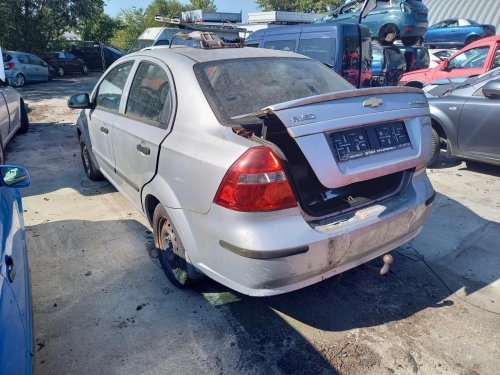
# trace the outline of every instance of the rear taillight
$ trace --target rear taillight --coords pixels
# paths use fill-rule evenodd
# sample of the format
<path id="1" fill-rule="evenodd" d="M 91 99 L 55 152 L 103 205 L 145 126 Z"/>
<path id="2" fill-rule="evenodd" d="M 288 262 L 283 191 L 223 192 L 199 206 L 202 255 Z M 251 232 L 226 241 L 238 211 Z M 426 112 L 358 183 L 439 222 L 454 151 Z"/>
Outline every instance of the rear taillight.
<path id="1" fill-rule="evenodd" d="M 15 65 L 14 63 L 7 63 L 5 64 L 4 65 L 4 69 L 7 70 L 13 69 Z"/>
<path id="2" fill-rule="evenodd" d="M 270 148 L 261 146 L 248 149 L 229 169 L 226 173 L 221 183 L 214 199 L 214 203 L 232 210 L 248 212 L 278 210 L 297 206 L 296 200 L 284 171 L 278 157 Z"/>

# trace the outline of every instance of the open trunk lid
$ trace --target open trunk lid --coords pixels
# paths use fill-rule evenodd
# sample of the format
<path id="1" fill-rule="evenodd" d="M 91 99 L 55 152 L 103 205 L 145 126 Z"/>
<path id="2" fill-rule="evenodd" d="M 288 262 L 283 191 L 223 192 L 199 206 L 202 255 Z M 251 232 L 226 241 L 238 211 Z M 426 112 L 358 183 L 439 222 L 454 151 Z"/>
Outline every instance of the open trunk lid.
<path id="1" fill-rule="evenodd" d="M 309 97 L 273 105 L 262 110 L 264 115 L 274 114 L 286 127 L 289 135 L 295 140 L 321 184 L 332 189 L 418 167 L 425 166 L 431 154 L 431 124 L 427 100 L 421 90 L 407 87 L 381 87 L 346 91 Z"/>

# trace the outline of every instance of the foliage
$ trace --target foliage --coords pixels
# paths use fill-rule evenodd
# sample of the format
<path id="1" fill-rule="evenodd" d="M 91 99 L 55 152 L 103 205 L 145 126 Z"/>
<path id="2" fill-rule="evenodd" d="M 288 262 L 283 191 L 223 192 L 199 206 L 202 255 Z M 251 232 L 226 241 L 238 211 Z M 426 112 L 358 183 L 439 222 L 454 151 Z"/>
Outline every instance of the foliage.
<path id="1" fill-rule="evenodd" d="M 121 26 L 121 22 L 117 19 L 115 19 L 104 13 L 100 13 L 99 16 L 92 18 L 87 18 L 82 21 L 81 25 L 78 30 L 82 41 L 99 41 L 105 43 L 109 41 L 113 36 L 116 30 L 118 30 Z"/>
<path id="2" fill-rule="evenodd" d="M 148 27 L 165 27 L 165 23 L 159 22 L 154 20 L 155 15 L 160 15 L 166 18 L 178 18 L 183 11 L 198 9 L 215 11 L 216 7 L 213 0 L 191 0 L 191 4 L 185 5 L 176 0 L 154 0 L 146 9 L 134 7 L 121 11 L 117 18 L 120 24 L 120 28 L 115 30 L 112 40 L 112 44 L 124 49 L 128 49 L 135 39 Z"/>
<path id="3" fill-rule="evenodd" d="M 327 13 L 332 10 L 339 6 L 342 0 L 256 0 L 257 5 L 264 11 L 286 11 L 316 13 Z"/>
<path id="4" fill-rule="evenodd" d="M 66 30 L 77 29 L 78 24 L 84 20 L 103 12 L 103 0 L 0 0 L 0 25 L 2 25 L 2 32 L 0 36 L 0 43 L 6 49 L 18 50 L 32 52 L 43 52 L 50 43 L 58 39 Z"/>

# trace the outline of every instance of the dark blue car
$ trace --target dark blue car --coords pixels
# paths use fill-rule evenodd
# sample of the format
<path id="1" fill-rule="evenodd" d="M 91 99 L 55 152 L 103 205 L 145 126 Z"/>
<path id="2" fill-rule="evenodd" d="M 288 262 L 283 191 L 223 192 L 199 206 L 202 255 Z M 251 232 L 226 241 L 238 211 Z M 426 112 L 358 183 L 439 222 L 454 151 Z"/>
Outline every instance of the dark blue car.
<path id="1" fill-rule="evenodd" d="M 18 188 L 29 186 L 30 179 L 26 170 L 22 166 L 9 165 L 0 165 L 0 253 L 1 257 L 0 268 L 0 374 L 4 375 L 19 374 L 31 374 L 33 365 L 33 337 L 30 286 L 26 245 L 26 239 L 21 198 Z"/>
<path id="2" fill-rule="evenodd" d="M 431 48 L 434 46 L 448 46 L 462 47 L 483 38 L 495 35 L 497 29 L 492 25 L 482 25 L 472 20 L 466 19 L 452 18 L 454 19 L 447 19 L 437 23 L 430 27 L 423 38 L 425 45 Z"/>

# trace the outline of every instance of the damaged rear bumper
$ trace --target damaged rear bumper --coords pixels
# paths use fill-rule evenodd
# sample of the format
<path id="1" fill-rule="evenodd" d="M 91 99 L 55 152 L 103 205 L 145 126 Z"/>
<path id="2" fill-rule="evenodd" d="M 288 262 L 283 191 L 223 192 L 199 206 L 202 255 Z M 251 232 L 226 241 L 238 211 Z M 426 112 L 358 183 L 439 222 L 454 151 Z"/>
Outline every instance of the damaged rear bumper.
<path id="1" fill-rule="evenodd" d="M 191 232 L 197 235 L 189 237 L 193 243 L 189 247 L 190 260 L 197 269 L 219 282 L 241 293 L 256 296 L 266 296 L 280 294 L 308 286 L 357 266 L 396 248 L 415 237 L 423 226 L 435 193 L 424 170 L 416 173 L 407 187 L 402 193 L 385 201 L 328 222 L 315 225 L 306 223 L 297 208 L 269 213 L 248 213 L 234 212 L 215 205 L 206 216 L 190 213 Z"/>

